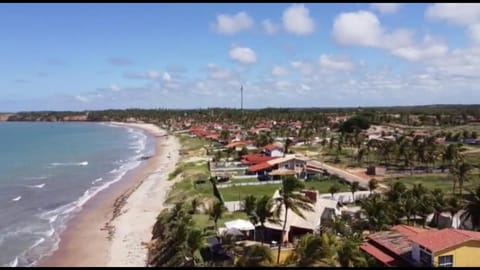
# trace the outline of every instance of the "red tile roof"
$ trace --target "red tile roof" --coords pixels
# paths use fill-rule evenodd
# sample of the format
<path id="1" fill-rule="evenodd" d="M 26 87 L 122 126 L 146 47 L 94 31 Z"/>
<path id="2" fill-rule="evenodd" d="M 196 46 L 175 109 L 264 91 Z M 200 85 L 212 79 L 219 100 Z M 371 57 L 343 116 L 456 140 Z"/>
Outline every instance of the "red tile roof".
<path id="1" fill-rule="evenodd" d="M 457 229 L 449 228 L 446 229 L 430 231 L 411 236 L 410 239 L 415 242 L 425 247 L 433 252 L 440 251 L 463 243 L 472 240 L 476 240 L 480 241 L 480 232 L 466 231 Z"/>
<path id="2" fill-rule="evenodd" d="M 387 265 L 394 265 L 395 259 L 376 247 L 369 243 L 364 243 L 360 246 L 360 250 L 361 249 L 377 259 L 378 260 Z"/>
<path id="3" fill-rule="evenodd" d="M 232 142 L 226 145 L 225 147 L 227 148 L 231 148 L 239 146 L 247 145 L 249 143 L 242 141 L 238 141 L 236 142 Z"/>
<path id="4" fill-rule="evenodd" d="M 243 164 L 251 164 L 253 165 L 265 162 L 276 158 L 274 157 L 273 157 L 257 154 L 250 154 L 242 156 L 242 164 L 244 160 L 246 162 Z"/>
<path id="5" fill-rule="evenodd" d="M 269 151 L 271 151 L 277 149 L 281 150 L 283 148 L 273 144 L 269 144 L 263 147 L 263 149 L 265 149 Z"/>
<path id="6" fill-rule="evenodd" d="M 260 171 L 267 169 L 271 167 L 273 167 L 273 165 L 271 165 L 267 162 L 263 162 L 252 166 L 250 166 L 248 170 L 251 172 L 255 172 Z"/>
<path id="7" fill-rule="evenodd" d="M 406 225 L 400 224 L 402 225 L 397 225 L 391 228 L 391 229 L 399 232 L 404 235 L 409 237 L 417 234 L 429 231 L 428 229 L 420 228 Z"/>

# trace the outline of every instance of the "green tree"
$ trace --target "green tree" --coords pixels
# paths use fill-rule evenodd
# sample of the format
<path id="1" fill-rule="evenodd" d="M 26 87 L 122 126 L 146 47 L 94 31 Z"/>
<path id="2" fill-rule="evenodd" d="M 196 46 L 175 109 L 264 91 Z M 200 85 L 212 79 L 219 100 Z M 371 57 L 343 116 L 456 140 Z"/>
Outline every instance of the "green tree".
<path id="1" fill-rule="evenodd" d="M 471 195 L 467 197 L 467 201 L 465 207 L 465 211 L 462 215 L 463 220 L 464 219 L 471 219 L 472 225 L 473 225 L 473 229 L 477 231 L 480 230 L 480 185 L 473 191 L 469 191 L 469 195 Z"/>
<path id="2" fill-rule="evenodd" d="M 242 203 L 243 209 L 243 210 L 246 214 L 250 216 L 254 215 L 255 205 L 256 207 L 256 197 L 252 195 L 247 195 Z"/>
<path id="3" fill-rule="evenodd" d="M 248 246 L 244 248 L 236 263 L 236 267 L 257 267 L 266 266 L 270 265 L 273 261 L 273 257 L 271 253 L 271 249 L 269 247 L 263 246 L 251 245 L 253 246 Z"/>
<path id="4" fill-rule="evenodd" d="M 257 199 L 254 212 L 255 216 L 255 223 L 260 223 L 262 231 L 262 245 L 263 245 L 265 237 L 265 227 L 264 225 L 267 220 L 271 222 L 277 223 L 278 221 L 274 219 L 273 206 L 273 201 L 270 196 L 264 195 L 258 201 Z"/>
<path id="5" fill-rule="evenodd" d="M 215 227 L 215 231 L 217 234 L 218 230 L 218 220 L 222 217 L 224 212 L 225 212 L 225 208 L 222 202 L 218 200 L 215 200 L 209 209 L 208 213 L 210 218 L 214 221 Z"/>
<path id="6" fill-rule="evenodd" d="M 370 180 L 368 184 L 370 192 L 370 195 L 377 187 L 378 189 L 378 181 L 374 178 L 370 179 Z"/>
<path id="7" fill-rule="evenodd" d="M 360 190 L 360 186 L 358 181 L 355 181 L 351 184 L 350 189 L 350 190 L 352 194 L 352 200 L 355 204 L 355 198 L 354 196 L 355 192 L 359 191 Z"/>
<path id="8" fill-rule="evenodd" d="M 287 265 L 293 265 L 297 267 L 328 266 L 332 264 L 332 258 L 326 258 L 327 253 L 331 247 L 326 245 L 331 245 L 330 238 L 323 240 L 321 235 L 315 235 L 308 233 L 303 236 L 292 252 L 286 260 Z M 337 252 L 335 250 L 333 253 Z M 330 255 L 331 257 L 335 255 Z M 333 244 L 337 244 L 336 242 Z"/>
<path id="9" fill-rule="evenodd" d="M 297 191 L 305 186 L 296 178 L 291 176 L 287 176 L 282 182 L 282 186 L 279 192 L 279 196 L 274 199 L 276 203 L 274 211 L 274 217 L 279 220 L 282 212 L 284 212 L 282 233 L 281 236 L 281 240 L 278 247 L 277 263 L 279 263 L 280 258 L 281 248 L 283 244 L 284 238 L 284 234 L 286 230 L 287 218 L 289 210 L 301 217 L 304 218 L 303 211 L 313 211 L 313 208 L 311 202 L 308 198 L 297 192 Z"/>
<path id="10" fill-rule="evenodd" d="M 334 194 L 336 194 L 339 190 L 340 192 L 340 188 L 338 184 L 336 183 L 334 183 L 334 184 L 330 186 L 329 191 L 329 192 L 332 196 L 332 200 L 334 198 Z"/>
<path id="11" fill-rule="evenodd" d="M 465 205 L 462 199 L 456 196 L 452 196 L 447 200 L 447 204 L 446 208 L 451 215 L 451 220 L 450 227 L 453 227 L 454 218 L 457 213 L 464 208 Z"/>

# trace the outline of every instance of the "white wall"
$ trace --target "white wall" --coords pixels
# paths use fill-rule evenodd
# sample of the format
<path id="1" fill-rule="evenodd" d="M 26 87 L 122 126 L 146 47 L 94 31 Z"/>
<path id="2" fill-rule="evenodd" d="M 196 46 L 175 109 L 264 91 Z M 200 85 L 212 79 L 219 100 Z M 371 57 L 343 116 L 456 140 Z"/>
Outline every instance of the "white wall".
<path id="1" fill-rule="evenodd" d="M 413 260 L 417 261 L 418 263 L 420 260 L 420 249 L 418 244 L 417 243 L 413 243 L 412 248 L 412 254 L 411 252 Z"/>
<path id="2" fill-rule="evenodd" d="M 275 157 L 281 157 L 283 156 L 283 152 L 279 150 L 275 149 L 273 151 L 272 149 L 270 156 Z"/>

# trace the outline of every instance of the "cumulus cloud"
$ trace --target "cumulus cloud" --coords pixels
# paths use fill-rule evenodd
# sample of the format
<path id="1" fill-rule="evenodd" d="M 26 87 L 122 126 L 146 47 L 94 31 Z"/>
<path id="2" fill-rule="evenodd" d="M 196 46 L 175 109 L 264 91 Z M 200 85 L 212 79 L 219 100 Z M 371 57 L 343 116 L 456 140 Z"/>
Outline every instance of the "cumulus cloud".
<path id="1" fill-rule="evenodd" d="M 314 20 L 310 17 L 308 9 L 302 4 L 295 4 L 287 8 L 283 13 L 283 18 L 282 16 L 283 25 L 286 31 L 298 35 L 307 35 L 313 33 L 315 29 L 315 24 Z"/>
<path id="2" fill-rule="evenodd" d="M 479 43 L 480 45 L 480 23 L 476 23 L 468 26 L 467 30 L 468 36 L 473 43 L 478 45 Z"/>
<path id="3" fill-rule="evenodd" d="M 284 76 L 288 75 L 288 70 L 286 68 L 279 66 L 274 66 L 271 71 L 272 75 L 277 76 Z"/>
<path id="4" fill-rule="evenodd" d="M 293 68 L 297 70 L 304 75 L 308 75 L 312 74 L 315 70 L 314 65 L 311 63 L 307 61 L 293 61 L 290 63 Z"/>
<path id="5" fill-rule="evenodd" d="M 438 3 L 429 6 L 426 10 L 425 14 L 426 18 L 432 20 L 445 21 L 452 24 L 463 25 L 467 25 L 480 22 L 480 3 Z"/>
<path id="6" fill-rule="evenodd" d="M 238 62 L 238 63 L 245 64 L 252 64 L 256 62 L 257 58 L 255 53 L 251 48 L 245 47 L 235 47 L 230 50 L 229 55 L 231 59 Z"/>
<path id="7" fill-rule="evenodd" d="M 415 61 L 443 55 L 448 51 L 448 46 L 442 41 L 433 39 L 427 35 L 424 39 L 423 43 L 415 43 L 414 38 L 414 32 L 407 29 L 398 29 L 389 32 L 385 30 L 378 19 L 373 13 L 366 11 L 359 11 L 357 12 L 349 12 L 340 14 L 335 18 L 333 27 L 332 34 L 336 42 L 342 45 L 355 45 L 387 49 L 392 54 L 411 61 Z"/>
<path id="8" fill-rule="evenodd" d="M 158 79 L 162 77 L 162 74 L 159 72 L 155 70 L 150 70 L 144 73 L 127 73 L 123 76 L 130 79 L 145 79 L 154 80 Z"/>
<path id="9" fill-rule="evenodd" d="M 423 42 L 424 43 L 401 47 L 391 50 L 392 55 L 396 55 L 412 61 L 424 60 L 425 59 L 436 58 L 445 55 L 448 51 L 448 47 L 441 42 L 434 39 L 428 35 L 426 35 Z"/>
<path id="10" fill-rule="evenodd" d="M 319 63 L 322 68 L 330 70 L 347 71 L 353 70 L 355 65 L 354 64 L 348 57 L 342 56 L 325 55 L 321 55 L 319 59 Z"/>
<path id="11" fill-rule="evenodd" d="M 170 74 L 168 72 L 164 72 L 162 78 L 164 81 L 170 81 L 172 79 Z"/>
<path id="12" fill-rule="evenodd" d="M 278 32 L 279 27 L 268 19 L 266 19 L 262 21 L 262 26 L 265 32 L 268 34 L 272 35 Z"/>
<path id="13" fill-rule="evenodd" d="M 400 9 L 401 5 L 400 3 L 373 3 L 372 5 L 371 3 L 371 8 L 379 11 L 380 13 L 385 14 L 390 14 L 394 13 Z"/>
<path id="14" fill-rule="evenodd" d="M 81 95 L 76 95 L 74 98 L 79 101 L 81 102 L 85 102 L 84 103 L 89 101 L 90 100 L 86 97 Z"/>
<path id="15" fill-rule="evenodd" d="M 223 34 L 232 35 L 237 33 L 243 31 L 247 30 L 253 27 L 255 21 L 245 12 L 240 12 L 234 15 L 224 14 L 218 15 L 216 21 L 214 25 L 215 30 L 219 33 Z"/>
<path id="16" fill-rule="evenodd" d="M 115 66 L 129 66 L 133 64 L 133 61 L 129 59 L 121 57 L 113 57 L 108 59 L 107 59 L 109 63 Z"/>

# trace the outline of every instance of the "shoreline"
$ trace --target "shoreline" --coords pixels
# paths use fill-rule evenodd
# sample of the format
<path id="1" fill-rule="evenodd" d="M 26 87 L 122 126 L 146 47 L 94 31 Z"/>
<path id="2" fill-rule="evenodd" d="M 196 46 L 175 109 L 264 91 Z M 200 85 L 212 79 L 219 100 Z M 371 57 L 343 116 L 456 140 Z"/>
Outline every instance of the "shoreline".
<path id="1" fill-rule="evenodd" d="M 173 182 L 167 180 L 168 174 L 175 168 L 179 154 L 179 144 L 174 136 L 168 136 L 166 131 L 152 124 L 143 124 L 116 122 L 100 122 L 102 123 L 139 129 L 154 137 L 155 153 L 140 165 L 127 173 L 120 180 L 98 194 L 86 203 L 78 214 L 68 221 L 66 229 L 61 233 L 59 246 L 52 254 L 41 259 L 35 266 L 140 266 L 146 266 L 147 250 L 141 243 L 150 241 L 152 228 L 156 217 L 162 209 L 167 193 Z"/>

